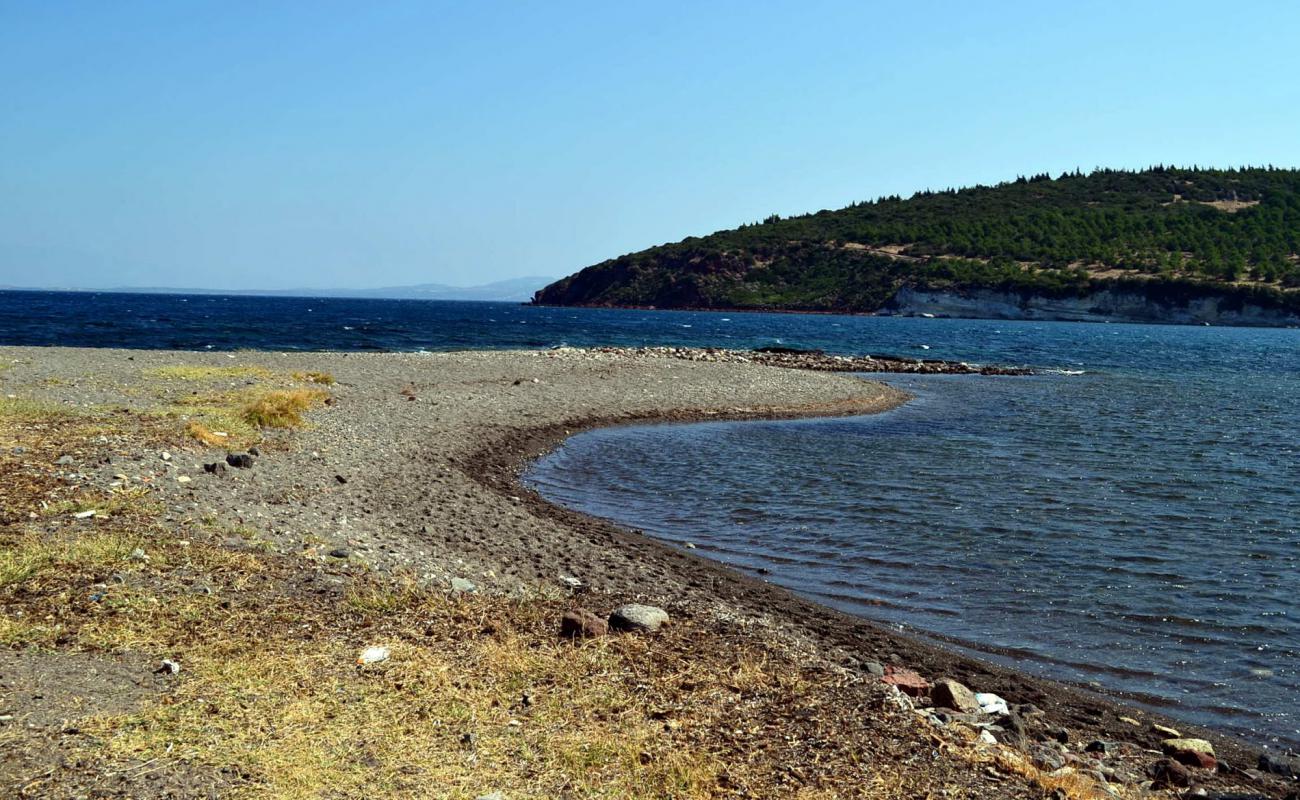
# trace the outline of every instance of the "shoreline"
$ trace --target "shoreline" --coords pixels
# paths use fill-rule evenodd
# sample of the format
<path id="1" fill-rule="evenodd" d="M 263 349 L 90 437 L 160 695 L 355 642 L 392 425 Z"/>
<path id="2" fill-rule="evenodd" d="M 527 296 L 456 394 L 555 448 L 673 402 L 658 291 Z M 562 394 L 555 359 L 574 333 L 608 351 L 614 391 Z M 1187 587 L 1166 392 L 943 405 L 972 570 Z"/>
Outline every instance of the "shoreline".
<path id="1" fill-rule="evenodd" d="M 926 632 L 895 632 L 880 623 L 804 598 L 791 590 L 619 524 L 551 502 L 523 482 L 523 474 L 532 463 L 557 449 L 571 436 L 593 429 L 642 424 L 686 424 L 697 422 L 813 419 L 885 412 L 898 405 L 869 412 L 827 409 L 763 410 L 734 414 L 693 413 L 679 410 L 634 417 L 596 417 L 508 433 L 480 450 L 466 465 L 484 487 L 504 496 L 520 496 L 533 512 L 653 556 L 691 575 L 692 583 L 709 586 L 708 593 L 725 593 L 726 600 L 743 604 L 753 612 L 777 616 L 816 642 L 844 653 L 843 667 L 860 670 L 873 661 L 887 666 L 881 655 L 896 656 L 895 662 L 931 677 L 951 677 L 974 688 L 1040 707 L 1051 723 L 1102 738 L 1158 748 L 1160 736 L 1152 734 L 1149 724 L 1139 728 L 1119 719 L 1134 716 L 1212 741 L 1223 763 L 1254 765 L 1263 748 L 1236 735 L 1209 729 L 1126 703 L 1122 696 L 1017 670 L 956 649 L 961 643 L 925 639 Z"/>
<path id="2" fill-rule="evenodd" d="M 840 374 L 732 361 L 700 361 L 671 355 L 619 350 L 494 351 L 406 354 L 151 351 L 4 347 L 0 360 L 15 362 L 0 374 L 5 391 L 82 406 L 110 403 L 140 408 L 149 389 L 143 376 L 197 365 L 221 377 L 211 387 L 236 394 L 245 390 L 244 371 L 330 370 L 339 378 L 329 405 L 310 413 L 311 427 L 285 438 L 271 437 L 255 468 L 206 477 L 201 467 L 214 451 L 188 447 L 161 466 L 156 490 L 178 516 L 208 516 L 254 531 L 267 548 L 328 569 L 337 550 L 382 574 L 409 574 L 432 586 L 467 577 L 492 595 L 557 591 L 560 575 L 576 575 L 597 597 L 660 603 L 685 624 L 732 626 L 812 653 L 872 692 L 882 689 L 872 665 L 915 669 L 930 679 L 950 678 L 1038 710 L 1029 723 L 1029 743 L 1065 728 L 1078 755 L 1091 738 L 1125 743 L 1136 759 L 1156 760 L 1161 737 L 1150 724 L 1172 724 L 1169 719 L 1084 690 L 997 666 L 829 608 L 680 548 L 545 500 L 519 480 L 527 465 L 580 430 L 619 424 L 826 417 L 874 413 L 897 407 L 907 395 L 882 384 Z M 1273 792 L 1282 784 L 1269 777 L 1262 786 L 1240 770 L 1254 767 L 1259 748 L 1230 736 L 1204 732 L 1218 750 L 1221 774 L 1201 776 L 1202 786 L 1237 786 L 1244 780 Z M 116 464 L 90 470 L 90 480 L 106 482 L 124 466 Z M 191 385 L 183 382 L 172 388 L 186 395 Z"/>

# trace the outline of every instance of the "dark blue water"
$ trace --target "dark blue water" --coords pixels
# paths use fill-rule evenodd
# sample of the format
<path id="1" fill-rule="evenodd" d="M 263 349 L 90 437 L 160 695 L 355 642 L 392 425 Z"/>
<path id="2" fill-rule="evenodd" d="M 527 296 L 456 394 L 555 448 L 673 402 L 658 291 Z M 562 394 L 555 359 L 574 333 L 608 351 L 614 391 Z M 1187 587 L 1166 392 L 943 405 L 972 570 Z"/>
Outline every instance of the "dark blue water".
<path id="1" fill-rule="evenodd" d="M 550 498 L 682 542 L 742 568 L 770 570 L 770 579 L 854 613 L 929 634 L 1044 674 L 1126 692 L 1175 716 L 1240 731 L 1254 738 L 1300 743 L 1295 698 L 1300 690 L 1300 402 L 1300 331 L 790 315 L 549 309 L 500 304 L 280 298 L 0 293 L 0 344 L 46 344 L 153 348 L 399 350 L 613 344 L 675 344 L 749 347 L 777 343 L 848 353 L 888 353 L 1056 368 L 1062 373 L 1026 378 L 914 376 L 888 378 L 917 397 L 899 410 L 872 417 L 794 422 L 646 426 L 582 433 L 532 470 L 529 479 Z"/>

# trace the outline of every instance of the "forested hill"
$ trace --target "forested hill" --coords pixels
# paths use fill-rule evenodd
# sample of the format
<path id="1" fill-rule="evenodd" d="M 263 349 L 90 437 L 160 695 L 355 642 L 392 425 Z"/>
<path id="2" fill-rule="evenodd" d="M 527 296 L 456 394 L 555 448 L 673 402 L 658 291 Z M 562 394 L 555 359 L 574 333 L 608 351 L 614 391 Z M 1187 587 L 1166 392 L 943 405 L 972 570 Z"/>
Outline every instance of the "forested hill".
<path id="1" fill-rule="evenodd" d="M 1247 306 L 1294 315 L 1300 308 L 1300 170 L 1265 168 L 1217 170 L 1158 167 L 1139 172 L 1103 170 L 1021 178 L 994 186 L 920 192 L 905 200 L 897 196 L 797 217 L 779 217 L 622 256 L 591 266 L 536 293 L 539 304 L 838 311 L 864 312 L 900 307 L 900 298 L 992 296 L 1017 298 L 1023 304 L 1124 295 L 1174 307 L 1210 300 L 1227 309 Z"/>

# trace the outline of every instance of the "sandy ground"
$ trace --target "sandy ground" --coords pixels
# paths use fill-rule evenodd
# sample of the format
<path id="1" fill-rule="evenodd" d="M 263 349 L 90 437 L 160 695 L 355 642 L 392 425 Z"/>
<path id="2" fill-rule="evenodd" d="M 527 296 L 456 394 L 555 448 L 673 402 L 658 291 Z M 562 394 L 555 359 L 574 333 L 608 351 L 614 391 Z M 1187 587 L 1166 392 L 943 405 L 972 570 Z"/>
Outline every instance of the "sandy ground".
<path id="1" fill-rule="evenodd" d="M 340 556 L 385 570 L 407 570 L 431 583 L 449 586 L 453 579 L 467 579 L 485 591 L 522 594 L 567 591 L 566 578 L 576 578 L 596 592 L 661 605 L 676 615 L 707 616 L 815 647 L 832 662 L 866 675 L 879 664 L 911 667 L 930 677 L 947 676 L 1041 710 L 1034 724 L 1043 730 L 1065 730 L 1074 743 L 1097 738 L 1129 742 L 1148 753 L 1161 738 L 1149 730 L 1153 717 L 1091 694 L 988 665 L 807 602 L 767 583 L 738 575 L 698 556 L 547 503 L 518 484 L 522 466 L 580 428 L 621 422 L 872 413 L 906 401 L 897 390 L 853 376 L 733 363 L 711 363 L 566 350 L 422 354 L 210 353 L 76 349 L 0 348 L 0 360 L 15 362 L 0 377 L 0 385 L 61 404 L 148 407 L 146 371 L 169 365 L 260 365 L 276 371 L 324 370 L 336 377 L 331 405 L 310 413 L 311 427 L 265 447 L 254 468 L 207 475 L 201 466 L 215 454 L 200 448 L 175 453 L 165 462 L 152 453 L 86 470 L 93 481 L 108 484 L 116 473 L 152 470 L 165 473 L 156 484 L 175 519 L 200 516 L 255 530 L 279 550 L 325 560 Z M 1240 743 L 1208 734 L 1229 766 L 1253 767 L 1254 752 Z M 245 382 L 235 379 L 225 388 L 237 394 Z"/>

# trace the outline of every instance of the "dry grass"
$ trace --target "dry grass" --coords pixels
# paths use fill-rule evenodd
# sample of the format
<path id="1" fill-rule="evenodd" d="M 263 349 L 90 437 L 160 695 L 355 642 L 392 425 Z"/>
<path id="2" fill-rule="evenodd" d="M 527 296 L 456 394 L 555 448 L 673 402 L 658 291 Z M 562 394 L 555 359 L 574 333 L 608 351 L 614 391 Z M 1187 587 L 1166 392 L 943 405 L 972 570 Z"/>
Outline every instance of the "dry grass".
<path id="1" fill-rule="evenodd" d="M 222 431 L 215 431 L 198 421 L 191 419 L 186 423 L 185 432 L 187 436 L 209 447 L 215 447 L 224 445 L 230 442 L 230 436 L 228 432 Z"/>
<path id="2" fill-rule="evenodd" d="M 181 365 L 154 368 L 144 372 L 145 376 L 177 381 L 199 382 L 242 379 L 249 380 L 266 380 L 274 377 L 274 373 L 265 367 L 244 365 L 230 366 Z"/>
<path id="3" fill-rule="evenodd" d="M 302 413 L 323 402 L 328 395 L 324 391 L 316 390 L 296 389 L 298 390 L 279 390 L 267 392 L 244 406 L 241 412 L 244 421 L 256 428 L 299 428 L 305 424 Z"/>
<path id="4" fill-rule="evenodd" d="M 630 798 L 790 797 L 803 799 L 915 797 L 987 797 L 965 761 L 935 762 L 929 742 L 906 738 L 911 715 L 885 709 L 852 678 L 759 635 L 685 614 L 655 637 L 613 636 L 574 644 L 555 635 L 566 600 L 446 595 L 407 576 L 383 577 L 353 563 L 313 560 L 270 553 L 253 530 L 221 528 L 214 516 L 168 522 L 145 489 L 73 490 L 43 472 L 0 485 L 8 512 L 0 518 L 0 645 L 132 655 L 145 664 L 170 657 L 184 666 L 165 691 L 133 711 L 76 720 L 80 735 L 63 737 L 51 753 L 48 739 L 17 725 L 4 728 L 2 747 L 18 756 L 0 763 L 0 792 L 31 784 L 37 796 L 93 796 L 100 776 L 145 766 L 189 788 L 202 776 L 222 776 L 221 796 L 240 798 L 472 798 L 498 790 L 510 798 Z M 190 394 L 167 410 L 186 409 L 188 433 L 238 414 L 246 427 L 302 425 L 302 413 L 326 396 L 321 389 L 265 390 L 241 410 L 234 395 Z M 85 421 L 28 409 L 9 428 L 41 453 L 42 463 L 86 436 Z M 117 413 L 115 436 L 150 442 L 172 419 Z M 392 649 L 386 662 L 359 668 L 358 651 L 376 643 Z M 164 797 L 163 784 L 134 784 L 129 796 Z M 107 515 L 71 521 L 67 514 L 92 508 Z M 594 608 L 610 608 L 618 599 L 587 595 Z"/>
<path id="5" fill-rule="evenodd" d="M 337 382 L 335 378 L 330 372 L 314 371 L 307 371 L 303 372 L 295 372 L 292 377 L 297 381 L 325 385 L 333 385 Z"/>

